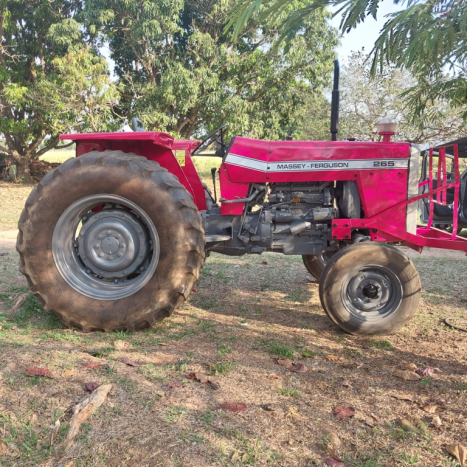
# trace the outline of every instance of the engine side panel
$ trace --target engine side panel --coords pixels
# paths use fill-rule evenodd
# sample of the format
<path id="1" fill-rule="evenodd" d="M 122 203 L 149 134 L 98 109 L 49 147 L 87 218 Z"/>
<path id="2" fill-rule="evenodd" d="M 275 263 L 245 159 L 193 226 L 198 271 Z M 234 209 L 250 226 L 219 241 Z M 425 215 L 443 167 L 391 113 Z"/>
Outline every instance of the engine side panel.
<path id="1" fill-rule="evenodd" d="M 237 137 L 224 161 L 231 182 L 267 183 L 280 182 L 342 181 L 355 180 L 358 186 L 365 215 L 369 218 L 407 199 L 410 143 L 353 142 L 263 141 L 254 140 L 256 147 L 261 147 L 261 157 L 256 157 L 255 153 L 248 146 L 250 139 Z M 402 208 L 391 213 L 391 224 L 406 229 L 406 209 Z M 383 237 L 375 236 L 374 240 L 385 241 Z M 266 151 L 267 159 L 263 158 Z"/>

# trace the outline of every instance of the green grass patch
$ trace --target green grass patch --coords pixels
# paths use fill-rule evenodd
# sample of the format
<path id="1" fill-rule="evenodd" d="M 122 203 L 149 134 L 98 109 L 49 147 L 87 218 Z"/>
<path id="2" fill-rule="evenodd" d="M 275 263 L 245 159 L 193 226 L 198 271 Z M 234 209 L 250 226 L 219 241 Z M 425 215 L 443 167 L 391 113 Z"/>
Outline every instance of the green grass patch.
<path id="1" fill-rule="evenodd" d="M 289 358 L 291 361 L 294 357 L 294 351 L 292 347 L 286 344 L 277 341 L 273 341 L 268 344 L 269 352 L 278 357 L 279 358 Z"/>

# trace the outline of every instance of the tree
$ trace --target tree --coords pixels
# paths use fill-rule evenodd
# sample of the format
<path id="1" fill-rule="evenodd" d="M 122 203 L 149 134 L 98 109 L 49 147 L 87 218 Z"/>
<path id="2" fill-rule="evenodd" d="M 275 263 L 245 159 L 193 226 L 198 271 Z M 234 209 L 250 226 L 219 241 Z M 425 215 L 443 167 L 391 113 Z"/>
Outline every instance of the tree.
<path id="1" fill-rule="evenodd" d="M 279 37 L 278 22 L 265 22 L 261 24 L 251 21 L 237 42 L 232 41 L 232 33 L 223 31 L 232 6 L 232 0 L 190 0 L 169 2 L 165 0 L 88 0 L 82 17 L 96 46 L 104 41 L 108 42 L 115 65 L 115 71 L 121 80 L 122 94 L 119 111 L 122 115 L 137 116 L 145 122 L 147 128 L 167 131 L 185 138 L 206 133 L 223 123 L 230 123 L 232 132 L 257 137 L 277 138 L 284 134 L 284 130 L 295 122 L 303 102 L 302 93 L 320 93 L 323 86 L 328 80 L 337 39 L 335 31 L 327 25 L 325 12 L 318 12 L 304 23 L 302 34 L 294 38 L 288 49 L 274 47 Z M 301 0 L 297 3 L 305 6 L 309 0 Z"/>
<path id="2" fill-rule="evenodd" d="M 439 143 L 443 141 L 448 141 L 464 135 L 467 130 L 467 125 L 462 118 L 461 114 L 465 111 L 465 107 L 454 111 L 444 99 L 433 99 L 427 106 L 426 111 L 431 117 L 428 122 L 420 119 L 413 120 L 412 115 L 406 104 L 400 99 L 400 95 L 409 89 L 418 87 L 418 81 L 409 71 L 392 64 L 387 65 L 380 73 L 372 78 L 371 71 L 371 65 L 366 59 L 366 54 L 362 51 L 351 54 L 347 65 L 343 67 L 343 74 L 341 82 L 342 95 L 341 104 L 341 121 L 340 128 L 341 138 L 354 137 L 358 140 L 368 140 L 373 141 L 381 139 L 376 132 L 376 122 L 383 117 L 393 117 L 399 122 L 399 130 L 395 139 L 419 144 L 431 142 Z"/>
<path id="3" fill-rule="evenodd" d="M 431 99 L 445 99 L 454 107 L 464 106 L 467 102 L 467 0 L 434 0 L 429 2 L 418 0 L 392 0 L 405 9 L 387 16 L 388 20 L 384 26 L 372 51 L 372 74 L 390 64 L 409 69 L 420 78 L 416 87 L 407 90 L 404 94 L 410 107 L 416 115 L 422 115 L 430 105 Z M 307 19 L 326 6 L 338 7 L 337 13 L 342 15 L 341 30 L 345 32 L 355 27 L 369 16 L 376 18 L 379 5 L 383 0 L 315 0 L 306 6 L 296 5 L 292 7 L 289 0 L 274 0 L 272 4 L 259 0 L 238 0 L 227 27 L 234 27 L 234 36 L 239 35 L 251 18 L 256 16 L 260 20 L 284 16 L 282 37 L 291 41 Z M 450 74 L 446 73 L 445 68 L 450 67 Z"/>
<path id="4" fill-rule="evenodd" d="M 4 137 L 5 143 L 0 147 L 0 151 L 12 156 L 17 166 L 19 178 L 30 181 L 29 164 L 59 143 L 59 133 L 73 130 L 102 129 L 112 126 L 111 110 L 118 97 L 116 86 L 109 81 L 106 61 L 84 45 L 80 26 L 74 17 L 81 7 L 81 2 L 77 0 L 32 0 L 25 2 L 18 0 L 0 0 L 0 31 L 2 40 L 0 46 L 0 132 Z"/>

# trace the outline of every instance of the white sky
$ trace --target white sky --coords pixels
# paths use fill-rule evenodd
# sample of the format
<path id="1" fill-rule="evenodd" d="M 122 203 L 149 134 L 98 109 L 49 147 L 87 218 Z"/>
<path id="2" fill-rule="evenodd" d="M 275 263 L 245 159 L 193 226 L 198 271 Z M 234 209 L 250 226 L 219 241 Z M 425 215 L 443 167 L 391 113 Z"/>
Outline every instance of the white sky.
<path id="1" fill-rule="evenodd" d="M 366 18 L 364 22 L 359 24 L 355 29 L 352 29 L 350 33 L 344 33 L 340 40 L 340 45 L 337 50 L 339 59 L 341 63 L 345 63 L 351 52 L 361 50 L 363 46 L 367 54 L 371 51 L 375 42 L 379 36 L 379 33 L 386 21 L 385 15 L 404 9 L 405 8 L 393 4 L 392 0 L 387 0 L 380 3 L 376 21 L 371 16 Z M 331 22 L 334 27 L 338 28 L 341 20 L 341 15 L 337 15 Z"/>

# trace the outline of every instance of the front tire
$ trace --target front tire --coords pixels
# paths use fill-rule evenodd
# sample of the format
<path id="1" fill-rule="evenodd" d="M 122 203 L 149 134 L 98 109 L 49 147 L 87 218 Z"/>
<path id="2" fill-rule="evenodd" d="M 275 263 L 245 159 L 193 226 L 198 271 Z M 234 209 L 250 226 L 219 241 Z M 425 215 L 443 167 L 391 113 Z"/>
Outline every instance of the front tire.
<path id="1" fill-rule="evenodd" d="M 348 333 L 361 336 L 386 335 L 396 332 L 414 316 L 420 300 L 421 286 L 418 274 L 411 260 L 397 248 L 384 244 L 376 244 L 369 241 L 348 246 L 333 256 L 324 269 L 319 286 L 321 303 L 325 311 L 335 324 Z"/>
<path id="2" fill-rule="evenodd" d="M 204 260 L 204 234 L 201 217 L 191 196 L 177 178 L 157 163 L 143 157 L 118 151 L 91 152 L 66 162 L 48 174 L 31 193 L 20 218 L 17 249 L 20 254 L 20 270 L 26 276 L 31 290 L 39 299 L 47 310 L 58 316 L 63 323 L 87 331 L 135 330 L 147 327 L 171 314 L 189 295 L 197 279 Z"/>

